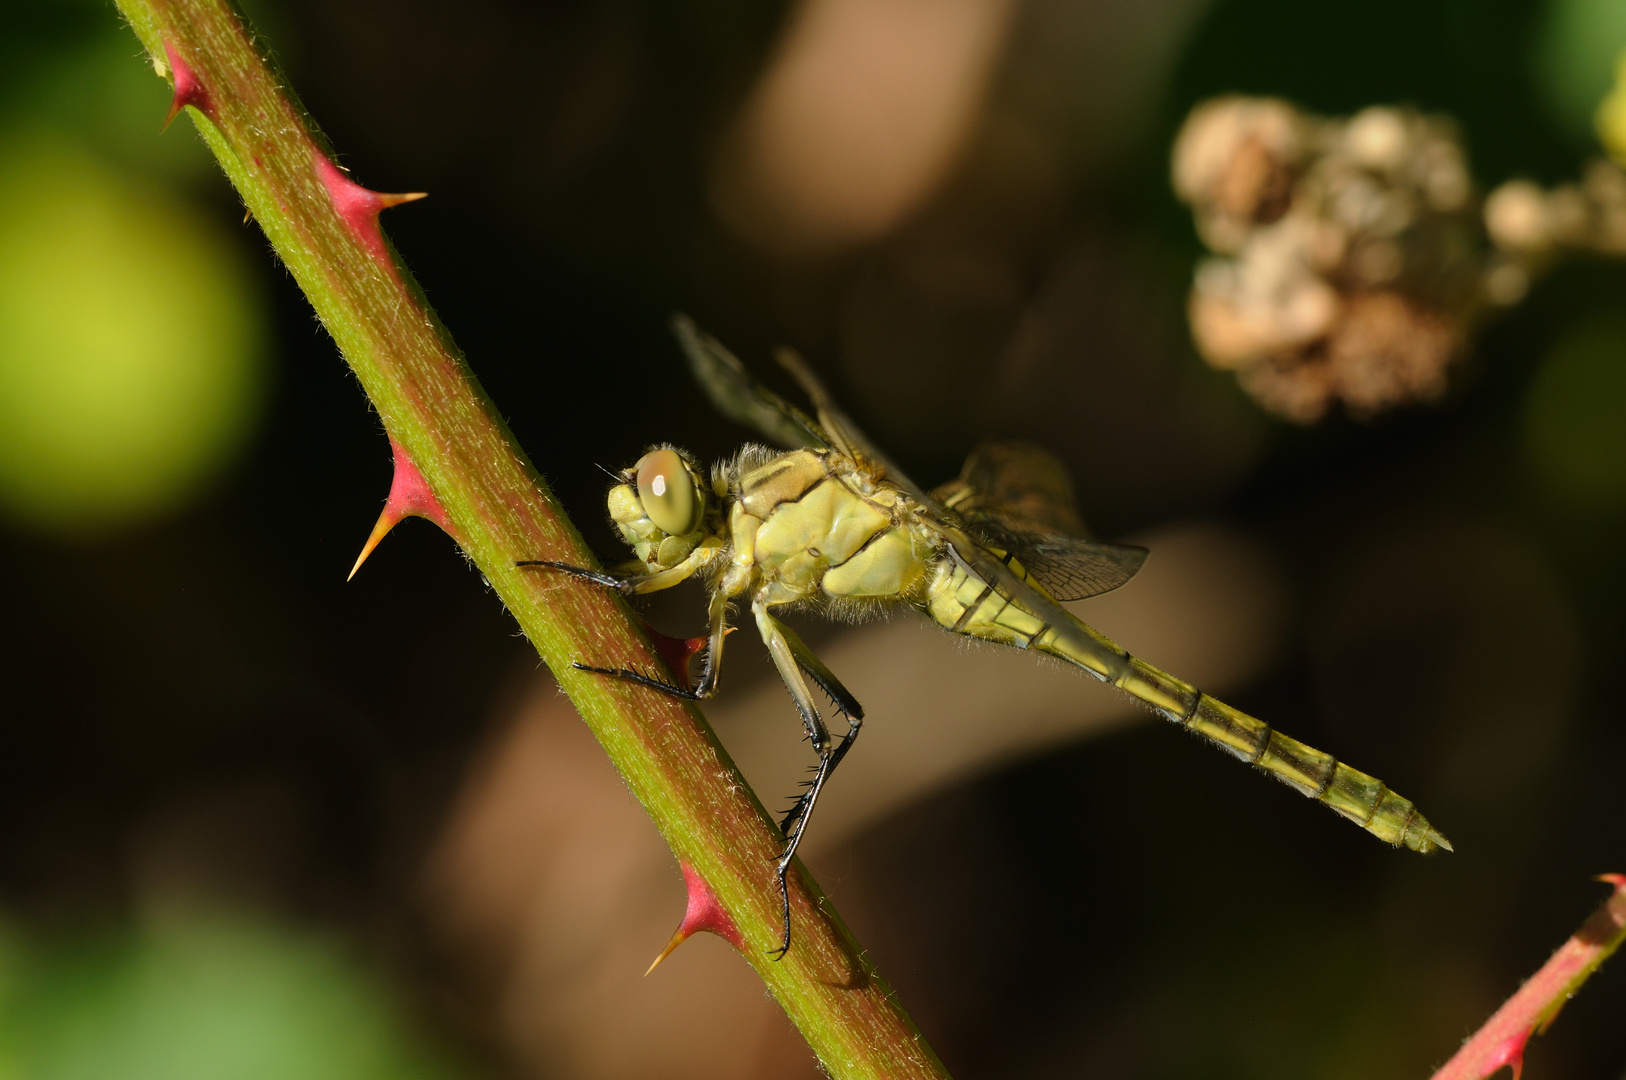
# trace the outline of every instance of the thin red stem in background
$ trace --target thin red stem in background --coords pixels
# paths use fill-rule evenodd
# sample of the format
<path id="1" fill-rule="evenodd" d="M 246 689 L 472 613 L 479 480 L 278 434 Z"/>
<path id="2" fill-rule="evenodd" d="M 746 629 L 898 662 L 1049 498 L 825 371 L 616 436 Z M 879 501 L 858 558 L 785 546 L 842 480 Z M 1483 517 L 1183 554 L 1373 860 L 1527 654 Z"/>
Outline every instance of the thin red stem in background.
<path id="1" fill-rule="evenodd" d="M 1614 885 L 1614 892 L 1568 941 L 1471 1037 L 1451 1060 L 1434 1075 L 1433 1080 L 1481 1080 L 1508 1066 L 1516 1080 L 1521 1072 L 1525 1047 L 1530 1037 L 1546 1030 L 1563 1005 L 1626 937 L 1626 875 L 1607 874 L 1598 879 Z"/>

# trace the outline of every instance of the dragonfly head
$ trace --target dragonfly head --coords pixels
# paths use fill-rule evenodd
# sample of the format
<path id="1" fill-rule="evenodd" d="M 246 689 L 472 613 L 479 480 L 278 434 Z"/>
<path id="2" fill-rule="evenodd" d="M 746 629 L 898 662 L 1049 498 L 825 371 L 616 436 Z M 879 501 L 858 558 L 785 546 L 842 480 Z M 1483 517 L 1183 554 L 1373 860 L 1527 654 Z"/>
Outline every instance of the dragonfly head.
<path id="1" fill-rule="evenodd" d="M 622 483 L 613 488 L 607 498 L 611 517 L 641 561 L 653 571 L 666 569 L 683 561 L 703 539 L 709 489 L 694 461 L 669 444 L 651 449 L 632 467 L 621 472 Z"/>

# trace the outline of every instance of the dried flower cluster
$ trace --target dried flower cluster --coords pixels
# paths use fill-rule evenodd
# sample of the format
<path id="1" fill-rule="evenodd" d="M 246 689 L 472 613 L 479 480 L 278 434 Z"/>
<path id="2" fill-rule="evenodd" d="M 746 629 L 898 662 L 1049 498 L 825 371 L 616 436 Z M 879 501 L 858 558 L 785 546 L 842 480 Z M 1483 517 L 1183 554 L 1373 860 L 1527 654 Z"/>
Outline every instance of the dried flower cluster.
<path id="1" fill-rule="evenodd" d="M 1485 227 L 1499 254 L 1487 284 L 1497 302 L 1512 303 L 1523 297 L 1531 275 L 1567 252 L 1587 252 L 1617 256 L 1626 255 L 1626 172 L 1608 161 L 1597 161 L 1588 166 L 1580 182 L 1545 190 L 1530 181 L 1516 180 L 1503 184 L 1487 197 L 1484 209 Z"/>
<path id="2" fill-rule="evenodd" d="M 1319 118 L 1278 99 L 1227 97 L 1203 102 L 1192 111 L 1174 144 L 1173 179 L 1177 194 L 1193 208 L 1200 237 L 1216 255 L 1199 264 L 1188 307 L 1196 346 L 1212 366 L 1237 372 L 1240 382 L 1264 407 L 1295 422 L 1313 423 L 1339 402 L 1359 418 L 1402 404 L 1439 398 L 1481 312 L 1522 300 L 1532 277 L 1568 248 L 1626 254 L 1626 175 L 1611 164 L 1594 164 L 1583 182 L 1547 192 L 1523 180 L 1501 186 L 1481 206 L 1453 123 L 1398 107 L 1370 107 L 1349 118 Z"/>
<path id="3" fill-rule="evenodd" d="M 1270 410 L 1300 422 L 1315 421 L 1340 399 L 1357 415 L 1369 415 L 1404 401 L 1437 398 L 1445 389 L 1447 367 L 1464 342 L 1464 321 L 1479 291 L 1481 268 L 1475 200 L 1458 139 L 1449 123 L 1402 109 L 1373 107 L 1343 121 L 1313 117 L 1280 100 L 1232 97 L 1202 103 L 1188 118 L 1174 148 L 1174 182 L 1177 193 L 1194 208 L 1200 236 L 1218 256 L 1200 264 L 1190 302 L 1190 319 L 1197 345 L 1211 365 L 1236 370 L 1245 388 Z"/>

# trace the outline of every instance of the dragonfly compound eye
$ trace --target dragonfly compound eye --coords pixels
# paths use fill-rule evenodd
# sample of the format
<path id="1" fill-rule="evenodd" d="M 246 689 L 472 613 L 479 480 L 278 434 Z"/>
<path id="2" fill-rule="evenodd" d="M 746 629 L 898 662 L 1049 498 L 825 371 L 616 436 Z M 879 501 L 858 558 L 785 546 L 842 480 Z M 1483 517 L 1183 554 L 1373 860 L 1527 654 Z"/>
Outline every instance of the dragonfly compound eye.
<path id="1" fill-rule="evenodd" d="M 652 451 L 640 459 L 636 467 L 636 482 L 640 500 L 651 521 L 659 528 L 670 535 L 679 536 L 692 532 L 697 527 L 701 508 L 694 481 L 680 456 L 670 447 Z"/>

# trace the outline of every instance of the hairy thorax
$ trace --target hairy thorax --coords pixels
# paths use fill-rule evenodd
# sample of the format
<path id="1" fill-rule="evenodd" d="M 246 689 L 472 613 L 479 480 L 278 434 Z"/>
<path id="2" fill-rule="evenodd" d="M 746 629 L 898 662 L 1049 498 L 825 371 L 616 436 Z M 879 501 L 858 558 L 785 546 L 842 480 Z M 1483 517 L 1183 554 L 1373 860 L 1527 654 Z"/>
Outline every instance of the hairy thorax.
<path id="1" fill-rule="evenodd" d="M 742 587 L 748 574 L 756 586 L 754 598 L 768 606 L 806 601 L 887 600 L 914 602 L 919 599 L 933 554 L 933 542 L 916 526 L 909 497 L 892 485 L 876 482 L 841 455 L 818 449 L 785 453 L 738 475 L 729 522 L 733 561 L 725 575 Z"/>

